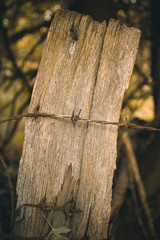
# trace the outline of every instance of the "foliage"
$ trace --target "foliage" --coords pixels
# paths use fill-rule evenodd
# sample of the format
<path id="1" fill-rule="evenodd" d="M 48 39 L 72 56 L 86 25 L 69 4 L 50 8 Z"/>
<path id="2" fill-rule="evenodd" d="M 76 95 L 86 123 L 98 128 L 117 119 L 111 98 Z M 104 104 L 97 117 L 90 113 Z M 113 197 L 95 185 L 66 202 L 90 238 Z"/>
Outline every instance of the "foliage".
<path id="1" fill-rule="evenodd" d="M 62 234 L 66 234 L 70 232 L 71 230 L 68 228 L 64 227 L 61 227 L 57 228 L 52 228 L 52 230 L 48 233 L 47 237 L 50 237 L 48 238 L 52 237 L 53 240 L 69 240 L 69 238 L 62 235 Z"/>

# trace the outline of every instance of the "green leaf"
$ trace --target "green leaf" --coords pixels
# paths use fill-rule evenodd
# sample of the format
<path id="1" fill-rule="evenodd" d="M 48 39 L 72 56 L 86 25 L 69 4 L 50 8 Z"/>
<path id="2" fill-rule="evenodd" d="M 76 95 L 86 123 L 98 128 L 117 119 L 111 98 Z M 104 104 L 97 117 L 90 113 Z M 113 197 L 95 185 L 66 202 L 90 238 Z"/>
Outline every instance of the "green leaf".
<path id="1" fill-rule="evenodd" d="M 66 234 L 72 231 L 68 228 L 64 227 L 54 228 L 52 226 L 52 230 L 48 233 L 46 237 L 50 239 L 57 240 L 69 240 L 69 238 L 65 236 L 61 235 L 62 234 Z M 52 239 L 51 237 L 52 235 Z"/>
<path id="2" fill-rule="evenodd" d="M 71 232 L 71 229 L 70 229 L 66 227 L 58 227 L 60 228 L 55 228 L 54 230 L 59 233 L 67 233 Z"/>
<path id="3" fill-rule="evenodd" d="M 61 228 L 54 228 L 54 230 L 55 240 L 69 240 L 69 238 L 62 235 L 60 234 L 65 234 L 70 232 L 71 230 L 69 228 L 63 227 L 59 227 Z"/>

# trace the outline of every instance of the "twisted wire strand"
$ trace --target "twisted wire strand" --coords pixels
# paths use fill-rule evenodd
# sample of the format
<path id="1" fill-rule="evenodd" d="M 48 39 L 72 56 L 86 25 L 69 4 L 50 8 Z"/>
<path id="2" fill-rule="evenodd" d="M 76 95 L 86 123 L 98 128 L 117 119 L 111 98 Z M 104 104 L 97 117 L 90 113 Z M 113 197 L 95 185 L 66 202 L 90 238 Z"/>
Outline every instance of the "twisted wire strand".
<path id="1" fill-rule="evenodd" d="M 40 117 L 45 118 L 64 119 L 71 119 L 71 120 L 74 124 L 79 121 L 82 121 L 90 123 L 94 123 L 104 125 L 114 125 L 120 127 L 130 128 L 139 129 L 150 131 L 153 131 L 160 132 L 160 129 L 158 128 L 146 126 L 139 125 L 128 122 L 113 122 L 102 120 L 96 120 L 92 119 L 84 118 L 79 117 L 79 115 L 75 115 L 73 111 L 72 115 L 53 114 L 45 113 L 39 113 L 38 111 L 34 111 L 36 112 L 31 113 L 14 115 L 9 117 L 10 118 L 0 120 L 0 124 L 2 124 L 11 121 L 19 121 L 23 119 L 24 118 L 36 118 Z"/>

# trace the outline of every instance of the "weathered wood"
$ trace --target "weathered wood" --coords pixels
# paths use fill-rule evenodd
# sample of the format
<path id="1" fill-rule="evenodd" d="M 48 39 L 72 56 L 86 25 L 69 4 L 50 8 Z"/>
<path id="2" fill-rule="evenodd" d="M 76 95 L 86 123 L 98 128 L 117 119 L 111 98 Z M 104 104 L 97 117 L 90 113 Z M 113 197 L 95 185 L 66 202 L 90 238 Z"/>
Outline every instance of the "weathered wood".
<path id="1" fill-rule="evenodd" d="M 19 168 L 17 187 L 17 207 L 19 214 L 16 219 L 15 228 L 15 234 L 27 237 L 44 236 L 49 230 L 48 224 L 44 218 L 44 213 L 41 209 L 23 204 L 37 204 L 46 196 L 46 205 L 57 206 L 45 215 L 54 227 L 66 226 L 72 229 L 70 238 L 75 240 L 85 238 L 87 235 L 89 239 L 103 239 L 107 237 L 107 226 L 110 214 L 112 191 L 112 181 L 116 158 L 117 126 L 104 126 L 93 123 L 77 122 L 75 126 L 70 120 L 43 118 L 32 119 L 26 121 L 24 146 Z M 77 114 L 82 108 L 81 117 L 113 121 L 118 121 L 124 93 L 128 86 L 136 55 L 140 36 L 140 31 L 134 28 L 129 28 L 114 20 L 110 20 L 109 25 L 104 22 L 100 24 L 87 16 L 61 9 L 56 15 L 50 28 L 35 84 L 30 105 L 29 112 L 33 112 L 36 106 L 40 106 L 39 112 L 66 114 L 71 115 L 73 110 Z M 64 212 L 56 208 L 62 208 L 72 201 L 72 208 L 78 209 L 83 212 L 73 212 L 71 216 L 65 216 Z"/>

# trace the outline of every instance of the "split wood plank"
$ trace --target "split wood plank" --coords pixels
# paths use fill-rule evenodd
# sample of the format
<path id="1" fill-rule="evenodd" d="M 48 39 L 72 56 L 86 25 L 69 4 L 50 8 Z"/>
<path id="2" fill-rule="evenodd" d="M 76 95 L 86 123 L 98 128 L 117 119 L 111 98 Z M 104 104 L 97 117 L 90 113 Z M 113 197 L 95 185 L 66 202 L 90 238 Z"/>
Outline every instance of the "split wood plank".
<path id="1" fill-rule="evenodd" d="M 75 127 L 70 119 L 32 118 L 26 120 L 24 145 L 20 162 L 17 185 L 17 212 L 17 216 L 14 230 L 15 234 L 25 237 L 35 237 L 44 236 L 49 230 L 49 226 L 44 218 L 44 214 L 54 227 L 68 226 L 71 230 L 70 239 L 101 239 L 107 238 L 107 227 L 110 215 L 111 206 L 113 173 L 116 166 L 117 126 L 104 126 L 93 123 L 77 122 Z M 39 105 L 39 112 L 54 113 L 58 114 L 71 115 L 73 110 L 77 114 L 82 108 L 81 117 L 101 120 L 118 121 L 124 93 L 129 84 L 130 77 L 132 73 L 140 37 L 140 30 L 133 28 L 129 28 L 114 20 L 110 20 L 109 24 L 96 22 L 91 17 L 61 9 L 56 15 L 51 25 L 33 91 L 29 112 L 34 112 L 35 107 Z M 52 210 L 44 213 L 41 209 L 24 204 L 38 204 L 45 196 L 45 205 L 54 206 Z M 70 204 L 74 208 L 82 211 L 72 212 L 71 216 L 64 211 L 59 210 Z"/>

